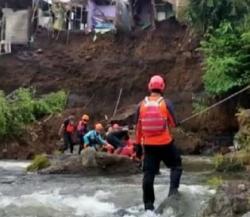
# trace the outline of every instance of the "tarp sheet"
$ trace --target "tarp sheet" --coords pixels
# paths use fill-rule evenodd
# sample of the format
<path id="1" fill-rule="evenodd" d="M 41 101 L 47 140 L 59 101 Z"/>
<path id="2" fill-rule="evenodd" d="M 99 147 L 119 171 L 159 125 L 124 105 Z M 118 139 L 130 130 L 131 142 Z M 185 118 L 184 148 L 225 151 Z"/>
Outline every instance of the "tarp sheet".
<path id="1" fill-rule="evenodd" d="M 25 10 L 15 11 L 9 10 L 8 12 L 4 12 L 4 14 L 6 21 L 5 37 L 7 42 L 8 41 L 11 42 L 13 44 L 24 44 L 28 43 L 29 39 L 29 33 L 30 23 L 29 25 L 30 12 L 29 10 Z"/>

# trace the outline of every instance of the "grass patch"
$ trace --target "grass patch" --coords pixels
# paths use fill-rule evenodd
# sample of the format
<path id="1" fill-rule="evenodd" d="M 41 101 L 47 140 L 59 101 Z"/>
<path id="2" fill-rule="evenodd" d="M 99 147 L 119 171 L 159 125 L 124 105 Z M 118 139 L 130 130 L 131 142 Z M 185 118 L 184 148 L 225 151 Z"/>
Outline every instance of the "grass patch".
<path id="1" fill-rule="evenodd" d="M 48 167 L 49 165 L 50 167 L 50 162 L 47 156 L 43 154 L 39 155 L 35 156 L 35 157 L 32 162 L 31 165 L 30 164 L 27 168 L 27 171 L 32 172 L 34 172 Z"/>
<path id="2" fill-rule="evenodd" d="M 207 180 L 207 184 L 212 187 L 216 187 L 216 188 L 220 186 L 221 184 L 222 186 L 223 180 L 221 177 L 213 176 L 215 177 L 212 177 Z"/>
<path id="3" fill-rule="evenodd" d="M 244 163 L 241 158 L 239 158 L 235 155 L 225 155 L 217 154 L 219 155 L 215 155 L 213 159 L 213 164 L 216 171 L 221 172 L 236 172 L 243 171 L 245 170 Z"/>
<path id="4" fill-rule="evenodd" d="M 47 115 L 52 114 L 63 111 L 65 107 L 67 99 L 67 94 L 63 91 L 61 91 L 43 96 L 42 98 L 36 98 L 34 89 L 28 89 L 20 88 L 10 95 L 8 96 L 5 95 L 4 92 L 0 91 L 0 139 L 3 139 L 15 136 L 21 135 L 26 125 L 31 123 Z"/>

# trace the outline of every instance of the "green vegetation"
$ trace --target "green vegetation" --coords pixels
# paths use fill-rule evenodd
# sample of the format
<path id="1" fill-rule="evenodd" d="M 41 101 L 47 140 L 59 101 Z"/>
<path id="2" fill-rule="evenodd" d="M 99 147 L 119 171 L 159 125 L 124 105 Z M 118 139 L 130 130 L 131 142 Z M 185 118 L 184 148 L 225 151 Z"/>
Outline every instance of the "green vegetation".
<path id="1" fill-rule="evenodd" d="M 49 95 L 44 96 L 44 98 L 37 100 L 34 106 L 34 114 L 36 117 L 37 118 L 43 117 L 44 115 L 51 114 L 58 112 L 60 112 L 65 108 L 67 97 L 66 93 L 64 91 L 60 91 L 58 92 L 49 94 Z"/>
<path id="2" fill-rule="evenodd" d="M 240 110 L 237 116 L 240 128 L 238 133 L 237 133 L 235 137 L 235 141 L 234 141 L 241 150 L 234 153 L 232 153 L 225 155 L 216 155 L 213 160 L 213 164 L 216 171 L 221 172 L 234 172 L 241 171 L 245 169 L 245 166 L 250 165 L 250 111 L 249 109 L 247 110 Z"/>
<path id="3" fill-rule="evenodd" d="M 216 187 L 216 188 L 223 184 L 223 179 L 220 177 L 215 176 L 213 177 L 212 177 L 207 180 L 207 184 L 212 187 Z"/>
<path id="4" fill-rule="evenodd" d="M 35 157 L 32 162 L 31 165 L 30 164 L 27 168 L 27 171 L 33 172 L 36 171 L 46 168 L 49 166 L 50 166 L 50 164 L 49 160 L 46 155 L 42 154 L 43 155 L 39 155 L 35 156 Z"/>
<path id="5" fill-rule="evenodd" d="M 235 172 L 242 171 L 245 169 L 243 161 L 235 155 L 231 156 L 227 155 L 223 155 L 220 154 L 216 155 L 215 155 L 213 159 L 213 162 L 215 170 L 219 172 Z"/>
<path id="6" fill-rule="evenodd" d="M 40 99 L 36 99 L 34 96 L 35 94 L 32 89 L 26 89 L 20 88 L 10 97 L 6 97 L 2 91 L 0 93 L 0 138 L 3 138 L 15 135 L 19 135 L 22 131 L 24 129 L 25 125 L 31 123 L 40 118 L 46 115 L 61 111 L 65 108 L 67 96 L 65 92 L 61 91 L 47 95 Z"/>
<path id="7" fill-rule="evenodd" d="M 191 24 L 199 31 L 203 33 L 207 32 L 207 30 L 211 27 L 215 29 L 219 27 L 222 21 L 226 20 L 232 23 L 237 23 L 235 24 L 241 23 L 241 21 L 250 10 L 250 0 L 190 0 L 188 11 L 188 17 Z"/>
<path id="8" fill-rule="evenodd" d="M 246 39 L 243 37 L 245 33 L 240 30 L 235 28 L 231 23 L 227 22 L 222 22 L 218 28 L 211 33 L 206 35 L 206 39 L 201 42 L 201 49 L 203 52 L 205 58 L 204 61 L 204 69 L 205 73 L 203 77 L 205 88 L 207 92 L 213 95 L 221 95 L 228 92 L 234 88 L 239 87 L 246 85 L 250 83 L 250 50 L 247 46 L 249 42 L 246 43 Z"/>
<path id="9" fill-rule="evenodd" d="M 250 82 L 250 7 L 250 0 L 190 0 L 188 12 L 190 23 L 195 27 L 197 31 L 204 34 L 200 49 L 204 55 L 204 65 L 203 63 L 204 74 L 203 79 L 206 91 L 213 96 L 218 96 L 226 94 L 230 91 L 240 87 L 248 85 Z"/>
<path id="10" fill-rule="evenodd" d="M 6 134 L 8 130 L 8 118 L 10 115 L 10 113 L 9 108 L 7 104 L 7 100 L 6 100 L 2 91 L 0 93 L 0 137 Z"/>

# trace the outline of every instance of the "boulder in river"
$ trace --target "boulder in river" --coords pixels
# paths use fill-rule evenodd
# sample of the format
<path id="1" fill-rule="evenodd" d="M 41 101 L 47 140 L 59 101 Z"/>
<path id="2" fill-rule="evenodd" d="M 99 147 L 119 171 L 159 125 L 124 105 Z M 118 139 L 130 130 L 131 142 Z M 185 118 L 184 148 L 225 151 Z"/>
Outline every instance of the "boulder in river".
<path id="1" fill-rule="evenodd" d="M 202 148 L 203 144 L 202 140 L 196 134 L 189 132 L 185 132 L 183 129 L 179 128 L 175 128 L 177 129 L 172 129 L 172 132 L 174 136 L 176 146 L 180 149 L 182 153 L 187 154 L 196 154 L 200 153 L 200 149 Z"/>
<path id="2" fill-rule="evenodd" d="M 47 168 L 38 172 L 44 174 L 71 174 L 96 175 L 129 175 L 139 173 L 140 171 L 137 164 L 134 161 L 127 157 L 95 151 L 93 148 L 88 148 L 83 150 L 81 155 L 68 155 L 70 154 L 62 155 L 57 157 L 53 157 L 50 161 L 50 166 Z"/>
<path id="3" fill-rule="evenodd" d="M 230 181 L 225 184 L 219 188 L 217 192 L 202 211 L 202 212 L 200 216 L 203 217 L 232 217 L 241 216 L 250 211 L 250 200 L 249 202 L 250 194 L 250 183 L 246 181 L 242 182 L 238 181 Z"/>

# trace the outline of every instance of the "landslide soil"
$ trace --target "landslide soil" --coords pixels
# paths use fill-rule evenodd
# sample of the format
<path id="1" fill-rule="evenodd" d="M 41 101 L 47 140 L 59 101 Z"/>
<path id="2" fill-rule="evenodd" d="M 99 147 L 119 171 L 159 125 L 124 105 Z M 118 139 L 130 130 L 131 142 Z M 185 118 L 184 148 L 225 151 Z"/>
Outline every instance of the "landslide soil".
<path id="1" fill-rule="evenodd" d="M 139 32 L 129 36 L 108 34 L 97 37 L 97 41 L 93 41 L 93 35 L 69 34 L 69 44 L 65 43 L 67 35 L 61 34 L 58 41 L 50 39 L 46 31 L 39 31 L 31 48 L 20 49 L 10 56 L 0 56 L 0 89 L 8 93 L 20 87 L 35 87 L 40 95 L 62 89 L 69 91 L 68 109 L 63 115 L 54 117 L 34 128 L 37 135 L 31 141 L 15 139 L 15 143 L 2 153 L 0 157 L 26 158 L 43 151 L 52 152 L 58 139 L 56 136 L 59 125 L 65 115 L 71 113 L 78 115 L 87 112 L 96 119 L 102 120 L 105 114 L 111 117 L 120 89 L 124 89 L 119 107 L 124 108 L 128 106 L 137 104 L 147 93 L 147 83 L 151 75 L 158 73 L 165 77 L 167 86 L 166 96 L 172 100 L 175 105 L 177 115 L 180 120 L 192 114 L 193 97 L 202 93 L 203 87 L 201 79 L 202 75 L 201 65 L 202 59 L 201 55 L 197 50 L 199 40 L 191 36 L 190 32 L 187 27 L 173 20 L 158 24 L 157 30 Z M 215 110 L 211 113 L 186 123 L 185 127 L 194 131 L 203 131 L 207 134 L 230 131 L 236 127 L 235 121 L 233 117 L 234 109 L 234 103 L 230 103 Z M 41 48 L 41 52 L 36 51 Z"/>

